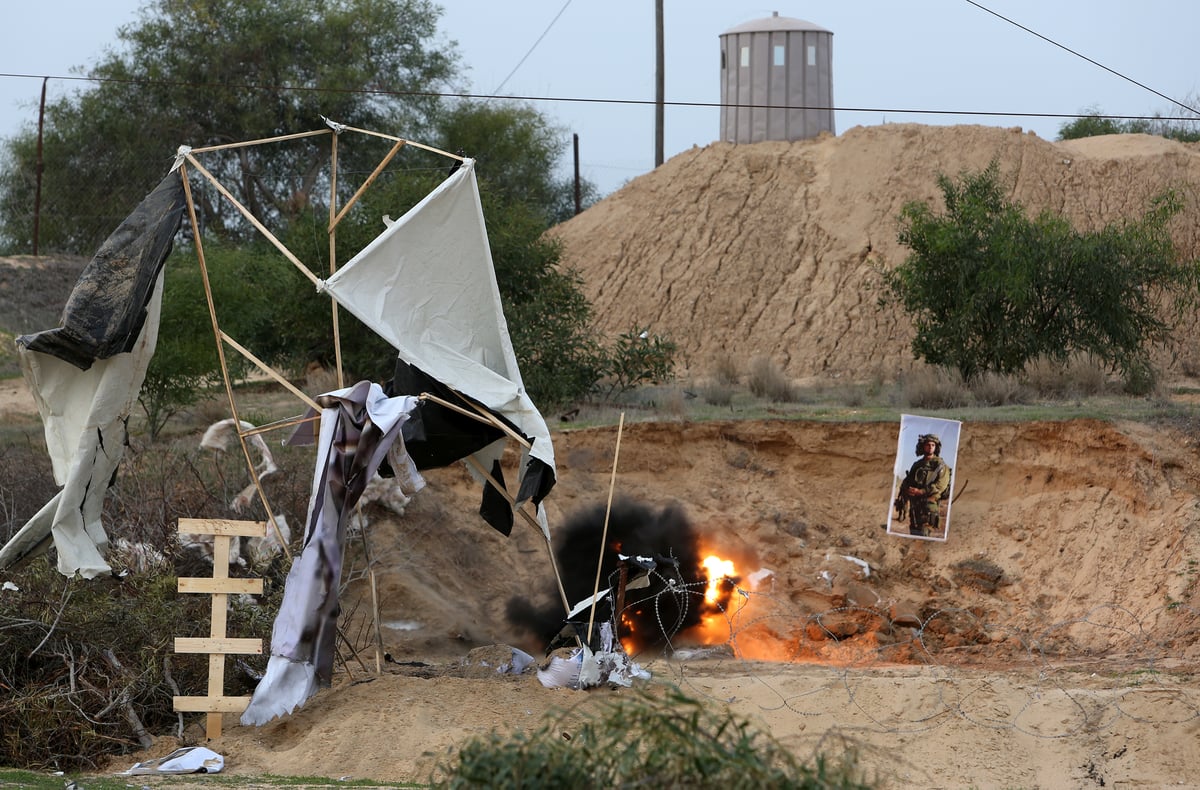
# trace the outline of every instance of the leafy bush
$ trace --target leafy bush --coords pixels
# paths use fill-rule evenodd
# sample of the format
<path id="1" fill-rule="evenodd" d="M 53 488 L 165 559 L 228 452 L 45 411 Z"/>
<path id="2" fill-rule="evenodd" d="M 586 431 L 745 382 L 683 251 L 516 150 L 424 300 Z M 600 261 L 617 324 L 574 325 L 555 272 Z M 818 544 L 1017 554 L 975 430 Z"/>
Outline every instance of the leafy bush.
<path id="1" fill-rule="evenodd" d="M 627 392 L 641 385 L 666 383 L 674 376 L 674 356 L 677 350 L 676 344 L 665 337 L 642 330 L 635 329 L 619 335 L 612 349 L 608 350 L 604 358 L 602 371 L 606 380 L 606 396 L 610 398 Z"/>
<path id="2" fill-rule="evenodd" d="M 1200 264 L 1179 261 L 1166 223 L 1183 209 L 1179 196 L 1170 190 L 1156 197 L 1141 219 L 1112 224 L 1096 232 L 1077 233 L 1064 218 L 1045 211 L 1031 220 L 1021 206 L 1008 198 L 994 160 L 983 172 L 964 172 L 957 180 L 938 176 L 946 211 L 939 214 L 922 202 L 907 203 L 901 211 L 899 241 L 913 251 L 902 264 L 884 275 L 888 293 L 911 318 L 916 332 L 911 346 L 915 357 L 934 365 L 955 367 L 967 381 L 982 372 L 1019 373 L 1029 361 L 1043 355 L 1062 360 L 1078 352 L 1089 353 L 1130 376 L 1142 378 L 1147 345 L 1169 341 L 1171 329 L 1163 307 L 1173 307 L 1177 316 L 1194 303 L 1200 291 Z"/>
<path id="3" fill-rule="evenodd" d="M 867 788 L 855 775 L 854 764 L 846 763 L 832 768 L 819 758 L 813 768 L 802 764 L 778 742 L 728 713 L 719 714 L 707 710 L 700 702 L 674 690 L 660 700 L 645 694 L 631 700 L 619 698 L 605 705 L 600 714 L 587 718 L 577 727 L 566 719 L 552 721 L 530 735 L 519 734 L 506 737 L 496 734 L 474 739 L 460 750 L 453 765 L 441 766 L 446 778 L 432 784 L 439 788 L 497 788 L 664 787 L 687 788 L 714 787 L 741 788 Z"/>
<path id="4" fill-rule="evenodd" d="M 1196 114 L 1185 110 L 1183 118 L 1166 118 L 1157 114 L 1151 119 L 1119 119 L 1104 116 L 1102 110 L 1097 105 L 1084 109 L 1081 115 L 1059 126 L 1058 140 L 1069 140 L 1101 135 L 1138 133 L 1156 135 L 1183 142 L 1200 142 L 1200 129 L 1196 124 Z M 1187 101 L 1192 107 L 1197 106 L 1194 95 Z M 1170 115 L 1178 115 L 1181 108 L 1174 107 Z"/>

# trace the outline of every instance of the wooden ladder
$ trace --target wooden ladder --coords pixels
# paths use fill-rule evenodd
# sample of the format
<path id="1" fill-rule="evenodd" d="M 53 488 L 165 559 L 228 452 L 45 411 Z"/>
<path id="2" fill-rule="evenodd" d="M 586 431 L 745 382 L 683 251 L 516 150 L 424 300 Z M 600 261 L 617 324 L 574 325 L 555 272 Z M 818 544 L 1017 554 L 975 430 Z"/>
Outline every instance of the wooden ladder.
<path id="1" fill-rule="evenodd" d="M 232 539 L 240 536 L 263 537 L 266 533 L 266 522 L 180 518 L 178 526 L 179 534 L 213 535 L 213 578 L 185 577 L 178 579 L 178 592 L 183 593 L 202 593 L 212 595 L 210 636 L 206 638 L 176 637 L 175 652 L 181 654 L 209 653 L 208 691 L 206 696 L 174 696 L 173 701 L 175 712 L 207 712 L 206 736 L 209 741 L 222 735 L 222 713 L 242 713 L 250 702 L 251 696 L 225 696 L 224 691 L 225 656 L 231 654 L 263 654 L 262 640 L 254 638 L 232 638 L 226 636 L 228 601 L 229 594 L 245 594 L 262 595 L 264 580 L 252 578 L 230 578 L 228 573 Z"/>

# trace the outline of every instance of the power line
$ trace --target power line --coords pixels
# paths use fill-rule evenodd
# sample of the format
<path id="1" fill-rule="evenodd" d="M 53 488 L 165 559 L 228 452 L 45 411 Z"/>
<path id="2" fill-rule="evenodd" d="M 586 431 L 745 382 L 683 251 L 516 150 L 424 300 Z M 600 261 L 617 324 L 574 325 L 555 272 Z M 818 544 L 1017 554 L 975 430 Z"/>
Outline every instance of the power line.
<path id="1" fill-rule="evenodd" d="M 1138 81 L 1072 49 L 990 9 L 973 0 L 964 0 L 969 4 L 1025 31 L 1047 42 L 1108 72 L 1193 113 L 1200 114 L 1200 110 L 1189 106 Z"/>
<path id="2" fill-rule="evenodd" d="M 494 94 L 499 93 L 508 81 L 524 63 L 542 41 L 570 5 L 573 0 L 567 0 L 562 7 L 535 41 L 510 72 L 492 92 Z"/>
<path id="3" fill-rule="evenodd" d="M 255 91 L 323 93 L 348 93 L 381 96 L 403 96 L 490 100 L 504 100 L 532 102 L 653 106 L 657 100 L 619 99 L 580 97 L 452 93 L 432 91 L 396 91 L 380 89 L 352 89 L 281 85 L 261 85 L 226 83 L 217 84 L 170 81 L 101 78 L 77 76 L 36 75 L 17 73 L 0 73 L 0 78 L 29 78 L 139 85 L 170 85 L 181 87 Z M 684 108 L 716 108 L 795 110 L 815 110 L 854 113 L 918 114 L 956 116 L 1072 119 L 1095 117 L 1116 120 L 1194 121 L 1200 118 L 1191 116 L 1127 115 L 1081 112 L 1040 112 L 882 107 L 838 106 L 677 101 L 664 101 L 665 106 Z M 1200 116 L 1200 112 L 1181 104 L 1185 108 Z"/>

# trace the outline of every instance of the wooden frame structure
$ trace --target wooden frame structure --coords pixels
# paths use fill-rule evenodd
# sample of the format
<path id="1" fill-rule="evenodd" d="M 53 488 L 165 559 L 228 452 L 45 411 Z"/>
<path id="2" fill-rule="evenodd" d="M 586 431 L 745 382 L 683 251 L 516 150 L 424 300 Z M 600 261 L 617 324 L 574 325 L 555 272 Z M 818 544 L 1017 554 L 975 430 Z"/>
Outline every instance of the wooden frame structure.
<path id="1" fill-rule="evenodd" d="M 214 300 L 188 172 L 193 170 L 202 177 L 301 273 L 316 286 L 320 280 L 196 158 L 202 154 L 327 135 L 330 140 L 330 187 L 328 224 L 330 275 L 337 271 L 337 228 L 350 210 L 384 171 L 404 146 L 411 146 L 462 162 L 465 157 L 396 136 L 343 125 L 325 119 L 328 128 L 249 141 L 190 149 L 183 146 L 178 154 L 189 219 L 230 412 L 251 479 L 266 512 L 268 525 L 274 530 L 287 557 L 291 559 L 291 550 L 279 534 L 271 507 L 254 464 L 247 438 L 253 435 L 297 425 L 307 418 L 295 417 L 247 430 L 243 429 L 227 361 L 226 347 L 236 352 L 310 408 L 318 412 L 320 408 L 313 399 L 221 329 Z M 391 147 L 344 205 L 339 208 L 337 196 L 338 138 L 347 131 L 392 142 Z M 452 403 L 428 393 L 420 393 L 419 398 L 431 401 L 500 430 L 510 439 L 529 449 L 530 444 L 524 437 L 465 397 L 460 404 Z M 504 497 L 517 515 L 541 533 L 542 527 L 524 507 L 518 507 L 514 496 L 472 457 L 466 459 L 475 473 Z M 331 316 L 338 388 L 345 386 L 340 337 L 338 303 L 331 299 Z M 570 608 L 552 547 L 546 534 L 547 551 L 565 610 Z"/>

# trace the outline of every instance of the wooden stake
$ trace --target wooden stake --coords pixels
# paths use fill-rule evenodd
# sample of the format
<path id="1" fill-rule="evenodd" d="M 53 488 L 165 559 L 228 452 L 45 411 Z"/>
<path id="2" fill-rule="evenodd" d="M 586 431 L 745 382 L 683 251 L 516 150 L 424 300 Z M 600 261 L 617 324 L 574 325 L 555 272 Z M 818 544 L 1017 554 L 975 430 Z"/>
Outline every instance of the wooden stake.
<path id="1" fill-rule="evenodd" d="M 469 410 L 433 395 L 429 393 L 420 393 L 420 400 L 427 400 L 439 404 L 460 414 L 474 419 L 480 422 L 491 425 L 502 431 L 515 441 L 530 450 L 532 446 L 527 439 L 499 420 L 489 412 L 482 409 L 472 402 L 467 401 L 475 410 Z"/>
<path id="2" fill-rule="evenodd" d="M 331 143 L 331 168 L 329 210 L 330 225 L 328 231 L 329 272 L 331 277 L 337 270 L 336 228 L 333 223 L 333 219 L 337 210 L 337 166 L 339 134 L 334 134 Z M 344 369 L 340 336 L 339 315 L 339 307 L 336 299 L 330 299 L 331 318 L 334 342 L 336 380 L 338 389 L 344 388 Z"/>
<path id="3" fill-rule="evenodd" d="M 354 127 L 348 126 L 344 129 L 368 135 L 399 142 L 442 155 L 460 161 L 464 161 L 466 157 L 450 153 L 440 149 L 395 136 Z"/>
<path id="4" fill-rule="evenodd" d="M 376 674 L 382 674 L 383 646 L 380 618 L 380 612 L 377 588 L 376 574 L 373 568 L 369 568 L 369 572 L 372 606 L 372 613 L 375 641 L 375 664 Z"/>
<path id="5" fill-rule="evenodd" d="M 348 211 L 353 207 L 363 194 L 376 179 L 399 151 L 407 142 L 400 139 L 391 149 L 341 210 L 334 217 L 331 204 L 330 233 L 332 233 Z"/>
<path id="6" fill-rule="evenodd" d="M 473 455 L 468 455 L 465 460 L 469 465 L 500 493 L 513 508 L 515 513 L 522 516 L 524 520 L 536 529 L 546 540 L 552 567 L 565 610 L 568 614 L 571 608 L 565 591 L 555 556 L 549 539 L 535 519 L 522 507 L 517 507 L 515 500 L 501 484 L 486 470 L 482 466 Z"/>
<path id="7" fill-rule="evenodd" d="M 624 412 L 620 416 L 611 476 L 610 481 L 610 486 L 606 508 L 601 541 L 598 556 L 598 562 L 592 602 L 587 631 L 586 641 L 590 647 L 596 605 L 596 600 L 602 569 L 603 556 L 606 547 L 609 518 L 615 485 L 615 480 L 621 440 L 623 430 Z"/>
<path id="8" fill-rule="evenodd" d="M 315 285 L 319 285 L 319 279 L 277 238 L 222 184 L 189 153 L 185 157 L 201 175 L 205 176 L 224 197 L 270 242 L 305 276 Z M 191 199 L 189 194 L 189 205 Z"/>

